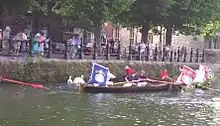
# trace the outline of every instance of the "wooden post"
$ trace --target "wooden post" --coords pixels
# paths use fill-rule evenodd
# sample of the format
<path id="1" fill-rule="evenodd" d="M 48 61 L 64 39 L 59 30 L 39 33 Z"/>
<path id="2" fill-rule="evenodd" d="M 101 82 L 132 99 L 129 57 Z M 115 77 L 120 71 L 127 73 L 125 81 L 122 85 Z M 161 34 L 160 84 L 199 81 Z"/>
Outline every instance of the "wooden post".
<path id="1" fill-rule="evenodd" d="M 97 57 L 97 51 L 96 42 L 94 42 L 93 47 L 93 59 L 96 59 Z"/>
<path id="2" fill-rule="evenodd" d="M 193 56 L 193 48 L 191 48 L 190 54 L 190 58 L 189 62 L 192 62 Z"/>
<path id="3" fill-rule="evenodd" d="M 118 47 L 118 51 L 117 60 L 121 60 L 121 45 L 119 40 Z M 126 48 L 125 47 L 125 49 L 126 49 Z"/>

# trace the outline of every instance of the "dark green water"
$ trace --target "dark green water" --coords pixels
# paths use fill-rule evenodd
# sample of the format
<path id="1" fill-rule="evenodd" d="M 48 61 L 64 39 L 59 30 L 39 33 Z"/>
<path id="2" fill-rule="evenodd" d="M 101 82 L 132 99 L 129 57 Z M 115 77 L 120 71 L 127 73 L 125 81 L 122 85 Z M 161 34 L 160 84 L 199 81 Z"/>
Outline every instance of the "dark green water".
<path id="1" fill-rule="evenodd" d="M 191 93 L 175 94 L 170 93 L 138 94 L 82 94 L 74 92 L 59 92 L 55 91 L 47 92 L 30 88 L 20 87 L 16 85 L 3 85 L 0 89 L 0 126 L 146 126 L 185 126 L 183 125 L 192 126 L 214 126 L 220 124 L 220 98 L 217 102 L 218 93 L 214 92 L 205 92 L 204 94 L 192 92 Z M 216 100 L 213 100 L 214 96 Z"/>

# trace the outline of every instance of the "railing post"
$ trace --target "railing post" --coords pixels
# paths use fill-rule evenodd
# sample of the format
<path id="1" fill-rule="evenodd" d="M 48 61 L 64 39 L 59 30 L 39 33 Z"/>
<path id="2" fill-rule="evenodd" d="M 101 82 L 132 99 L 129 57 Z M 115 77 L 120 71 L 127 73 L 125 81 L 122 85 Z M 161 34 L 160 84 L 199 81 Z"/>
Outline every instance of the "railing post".
<path id="1" fill-rule="evenodd" d="M 128 60 L 132 60 L 132 46 L 131 41 L 130 39 L 129 51 L 129 55 Z"/>
<path id="2" fill-rule="evenodd" d="M 32 37 L 30 37 L 29 40 L 29 56 L 32 57 L 32 43 L 33 45 L 32 41 Z"/>
<path id="3" fill-rule="evenodd" d="M 68 46 L 69 46 L 67 41 L 65 41 L 65 51 L 64 58 L 68 60 Z"/>
<path id="4" fill-rule="evenodd" d="M 48 47 L 47 58 L 51 58 L 52 54 L 52 41 L 51 38 L 48 42 Z"/>
<path id="5" fill-rule="evenodd" d="M 145 53 L 145 61 L 149 61 L 149 46 L 146 46 Z"/>
<path id="6" fill-rule="evenodd" d="M 196 52 L 196 61 L 194 62 L 198 63 L 199 61 L 199 49 L 197 47 Z"/>
<path id="7" fill-rule="evenodd" d="M 80 49 L 79 59 L 83 59 L 84 58 L 83 55 L 84 57 L 83 50 L 84 50 L 83 43 L 82 39 L 81 38 Z"/>
<path id="8" fill-rule="evenodd" d="M 94 42 L 93 47 L 93 59 L 96 59 L 97 55 L 97 53 L 96 55 L 97 51 L 96 42 Z"/>
<path id="9" fill-rule="evenodd" d="M 162 54 L 162 61 L 165 61 L 165 52 L 166 54 L 165 50 L 166 51 L 165 48 L 166 47 L 163 47 Z"/>
<path id="10" fill-rule="evenodd" d="M 157 44 L 156 44 L 154 52 L 154 61 L 157 61 L 157 53 L 158 51 Z"/>
<path id="11" fill-rule="evenodd" d="M 171 50 L 170 55 L 170 60 L 168 61 L 173 62 L 173 50 Z"/>
<path id="12" fill-rule="evenodd" d="M 125 51 L 124 49 L 125 54 L 125 58 L 127 58 L 127 48 L 125 46 Z"/>
<path id="13" fill-rule="evenodd" d="M 177 53 L 175 49 L 174 54 L 174 59 L 176 62 L 177 57 Z"/>
<path id="14" fill-rule="evenodd" d="M 110 49 L 109 44 L 108 42 L 106 45 L 106 55 L 105 59 L 108 60 L 110 59 L 110 53 L 109 55 L 110 51 L 109 47 Z"/>
<path id="15" fill-rule="evenodd" d="M 117 53 L 118 51 L 117 60 L 121 60 L 121 45 L 119 40 L 118 46 L 118 50 Z M 126 48 L 125 47 L 125 49 L 126 49 Z"/>
<path id="16" fill-rule="evenodd" d="M 137 60 L 141 61 L 141 46 L 139 44 L 138 49 L 138 53 Z"/>
<path id="17" fill-rule="evenodd" d="M 180 62 L 180 47 L 178 47 L 177 52 L 177 62 Z"/>
<path id="18" fill-rule="evenodd" d="M 202 54 L 202 58 L 201 62 L 204 63 L 205 61 L 205 49 L 203 49 Z"/>
<path id="19" fill-rule="evenodd" d="M 183 60 L 183 62 L 186 62 L 187 51 L 188 50 L 184 49 Z"/>
<path id="20" fill-rule="evenodd" d="M 190 58 L 189 62 L 192 62 L 193 56 L 193 48 L 191 48 L 190 54 Z"/>

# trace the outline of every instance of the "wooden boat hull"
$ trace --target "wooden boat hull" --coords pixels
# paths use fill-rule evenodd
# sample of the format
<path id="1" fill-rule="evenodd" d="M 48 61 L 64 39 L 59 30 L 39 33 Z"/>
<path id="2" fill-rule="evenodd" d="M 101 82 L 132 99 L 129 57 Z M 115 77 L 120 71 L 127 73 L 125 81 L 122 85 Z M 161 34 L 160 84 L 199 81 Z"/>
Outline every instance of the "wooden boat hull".
<path id="1" fill-rule="evenodd" d="M 162 92 L 167 91 L 173 86 L 171 86 L 168 84 L 156 84 L 158 85 L 153 84 L 149 84 L 143 87 L 134 86 L 128 87 L 117 86 L 105 87 L 97 87 L 90 85 L 80 85 L 80 91 L 87 93 L 135 93 L 152 92 Z M 178 87 L 177 91 L 179 89 Z"/>

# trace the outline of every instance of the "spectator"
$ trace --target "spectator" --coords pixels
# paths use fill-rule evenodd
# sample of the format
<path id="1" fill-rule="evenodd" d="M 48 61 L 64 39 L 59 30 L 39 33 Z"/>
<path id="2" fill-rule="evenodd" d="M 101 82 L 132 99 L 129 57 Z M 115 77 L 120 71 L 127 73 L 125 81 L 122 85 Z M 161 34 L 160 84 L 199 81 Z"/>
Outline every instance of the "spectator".
<path id="1" fill-rule="evenodd" d="M 71 59 L 74 59 L 77 52 L 80 47 L 81 42 L 80 41 L 78 33 L 77 35 L 76 33 L 73 37 L 73 38 L 71 42 L 71 46 L 70 53 Z"/>
<path id="2" fill-rule="evenodd" d="M 11 30 L 9 26 L 7 26 L 3 32 L 3 48 L 7 53 L 9 50 L 9 44 L 10 40 Z"/>
<path id="3" fill-rule="evenodd" d="M 46 40 L 46 34 L 44 33 L 42 33 L 40 38 L 39 49 L 41 55 L 44 55 L 44 47 Z"/>

